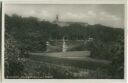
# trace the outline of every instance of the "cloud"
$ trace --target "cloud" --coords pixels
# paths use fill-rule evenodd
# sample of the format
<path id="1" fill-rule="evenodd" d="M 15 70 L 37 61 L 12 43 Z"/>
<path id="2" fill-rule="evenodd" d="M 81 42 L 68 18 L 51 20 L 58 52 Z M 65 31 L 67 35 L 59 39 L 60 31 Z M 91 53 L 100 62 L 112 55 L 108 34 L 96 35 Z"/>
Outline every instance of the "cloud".
<path id="1" fill-rule="evenodd" d="M 41 20 L 45 20 L 43 19 L 51 21 L 55 20 L 56 13 L 57 14 L 59 14 L 61 22 L 62 21 L 70 21 L 85 22 L 91 24 L 103 24 L 107 26 L 122 27 L 124 26 L 123 20 L 124 20 L 123 16 L 124 14 L 121 9 L 123 9 L 123 5 L 101 5 L 97 4 L 93 5 L 22 5 L 24 4 L 20 5 L 19 4 L 15 5 L 11 4 L 13 5 L 5 5 L 5 10 L 6 14 L 10 15 L 15 14 L 16 14 L 27 17 L 29 16 L 33 16 L 39 18 Z M 115 10 L 116 7 L 116 12 Z"/>
<path id="2" fill-rule="evenodd" d="M 97 16 L 96 15 L 96 13 L 94 11 L 90 10 L 86 13 L 90 16 L 93 17 Z"/>
<path id="3" fill-rule="evenodd" d="M 110 14 L 106 12 L 100 12 L 98 16 L 99 18 L 100 19 L 96 22 L 99 23 L 110 26 L 117 27 L 122 26 L 122 21 L 121 23 L 122 19 L 121 18 L 115 15 Z"/>
<path id="4" fill-rule="evenodd" d="M 101 12 L 100 11 L 99 16 L 105 19 L 109 19 L 117 21 L 121 19 L 115 15 L 110 14 L 105 12 Z"/>

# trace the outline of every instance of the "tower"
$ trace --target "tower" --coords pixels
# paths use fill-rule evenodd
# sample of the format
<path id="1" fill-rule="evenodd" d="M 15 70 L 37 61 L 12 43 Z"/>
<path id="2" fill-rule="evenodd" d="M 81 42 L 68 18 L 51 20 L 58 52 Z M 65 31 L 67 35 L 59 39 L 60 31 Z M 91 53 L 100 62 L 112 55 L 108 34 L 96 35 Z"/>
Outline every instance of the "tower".
<path id="1" fill-rule="evenodd" d="M 58 24 L 59 22 L 59 15 L 56 15 L 55 19 L 55 23 Z"/>
<path id="2" fill-rule="evenodd" d="M 59 22 L 59 15 L 56 15 L 56 21 Z"/>

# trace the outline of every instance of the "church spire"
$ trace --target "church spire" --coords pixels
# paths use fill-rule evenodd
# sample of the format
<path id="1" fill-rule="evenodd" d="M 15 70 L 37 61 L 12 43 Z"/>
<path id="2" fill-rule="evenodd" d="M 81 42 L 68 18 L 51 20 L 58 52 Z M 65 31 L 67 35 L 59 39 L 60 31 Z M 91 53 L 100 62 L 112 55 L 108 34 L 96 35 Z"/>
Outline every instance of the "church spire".
<path id="1" fill-rule="evenodd" d="M 56 15 L 56 22 L 59 22 L 59 15 Z"/>

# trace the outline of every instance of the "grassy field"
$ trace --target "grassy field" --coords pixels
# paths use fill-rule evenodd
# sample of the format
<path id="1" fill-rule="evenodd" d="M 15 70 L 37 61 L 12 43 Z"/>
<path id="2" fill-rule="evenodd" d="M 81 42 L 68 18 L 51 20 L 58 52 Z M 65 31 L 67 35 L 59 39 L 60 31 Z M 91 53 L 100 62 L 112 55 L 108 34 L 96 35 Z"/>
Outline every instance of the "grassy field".
<path id="1" fill-rule="evenodd" d="M 42 53 L 30 53 L 30 55 L 35 55 L 39 56 L 39 55 L 43 56 L 47 56 L 58 57 L 62 57 L 60 58 L 65 57 L 83 57 L 90 56 L 90 51 L 69 51 L 67 52 L 50 52 L 46 53 L 48 52 Z"/>
<path id="2" fill-rule="evenodd" d="M 43 62 L 52 63 L 60 65 L 73 66 L 77 67 L 82 68 L 94 69 L 94 71 L 97 67 L 100 68 L 106 68 L 109 64 L 110 62 L 105 60 L 101 60 L 93 59 L 89 57 L 72 57 L 74 56 L 70 57 L 67 57 L 63 56 L 65 57 L 61 57 L 57 56 L 59 57 L 54 56 L 54 54 L 57 54 L 55 53 L 47 53 L 48 54 L 45 53 L 38 53 L 40 54 L 36 53 L 34 56 L 34 54 L 30 55 L 30 59 L 33 60 Z M 51 55 L 47 55 L 49 54 Z M 52 55 L 53 54 L 53 57 Z"/>
<path id="3" fill-rule="evenodd" d="M 84 58 L 72 57 L 73 58 L 69 57 L 68 58 L 64 57 L 56 57 L 48 56 L 41 54 L 39 54 L 34 55 L 29 55 L 31 56 L 27 59 L 27 63 L 25 65 L 25 70 L 27 74 L 25 78 L 46 79 L 100 79 L 109 78 L 111 77 L 107 74 L 105 69 L 106 69 L 109 64 L 108 62 L 103 60 L 99 61 L 95 59 L 92 59 L 88 57 Z"/>

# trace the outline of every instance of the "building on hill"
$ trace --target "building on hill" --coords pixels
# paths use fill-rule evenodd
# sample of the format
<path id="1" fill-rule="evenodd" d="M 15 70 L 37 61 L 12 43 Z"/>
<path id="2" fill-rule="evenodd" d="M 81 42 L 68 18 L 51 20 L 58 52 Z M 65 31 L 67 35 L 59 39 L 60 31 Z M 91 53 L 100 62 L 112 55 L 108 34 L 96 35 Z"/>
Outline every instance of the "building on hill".
<path id="1" fill-rule="evenodd" d="M 80 22 L 68 22 L 60 21 L 60 19 L 59 15 L 56 15 L 56 18 L 53 22 L 53 23 L 58 25 L 62 27 L 66 26 L 70 26 L 72 24 L 80 24 L 82 26 L 88 26 L 88 23 Z"/>

